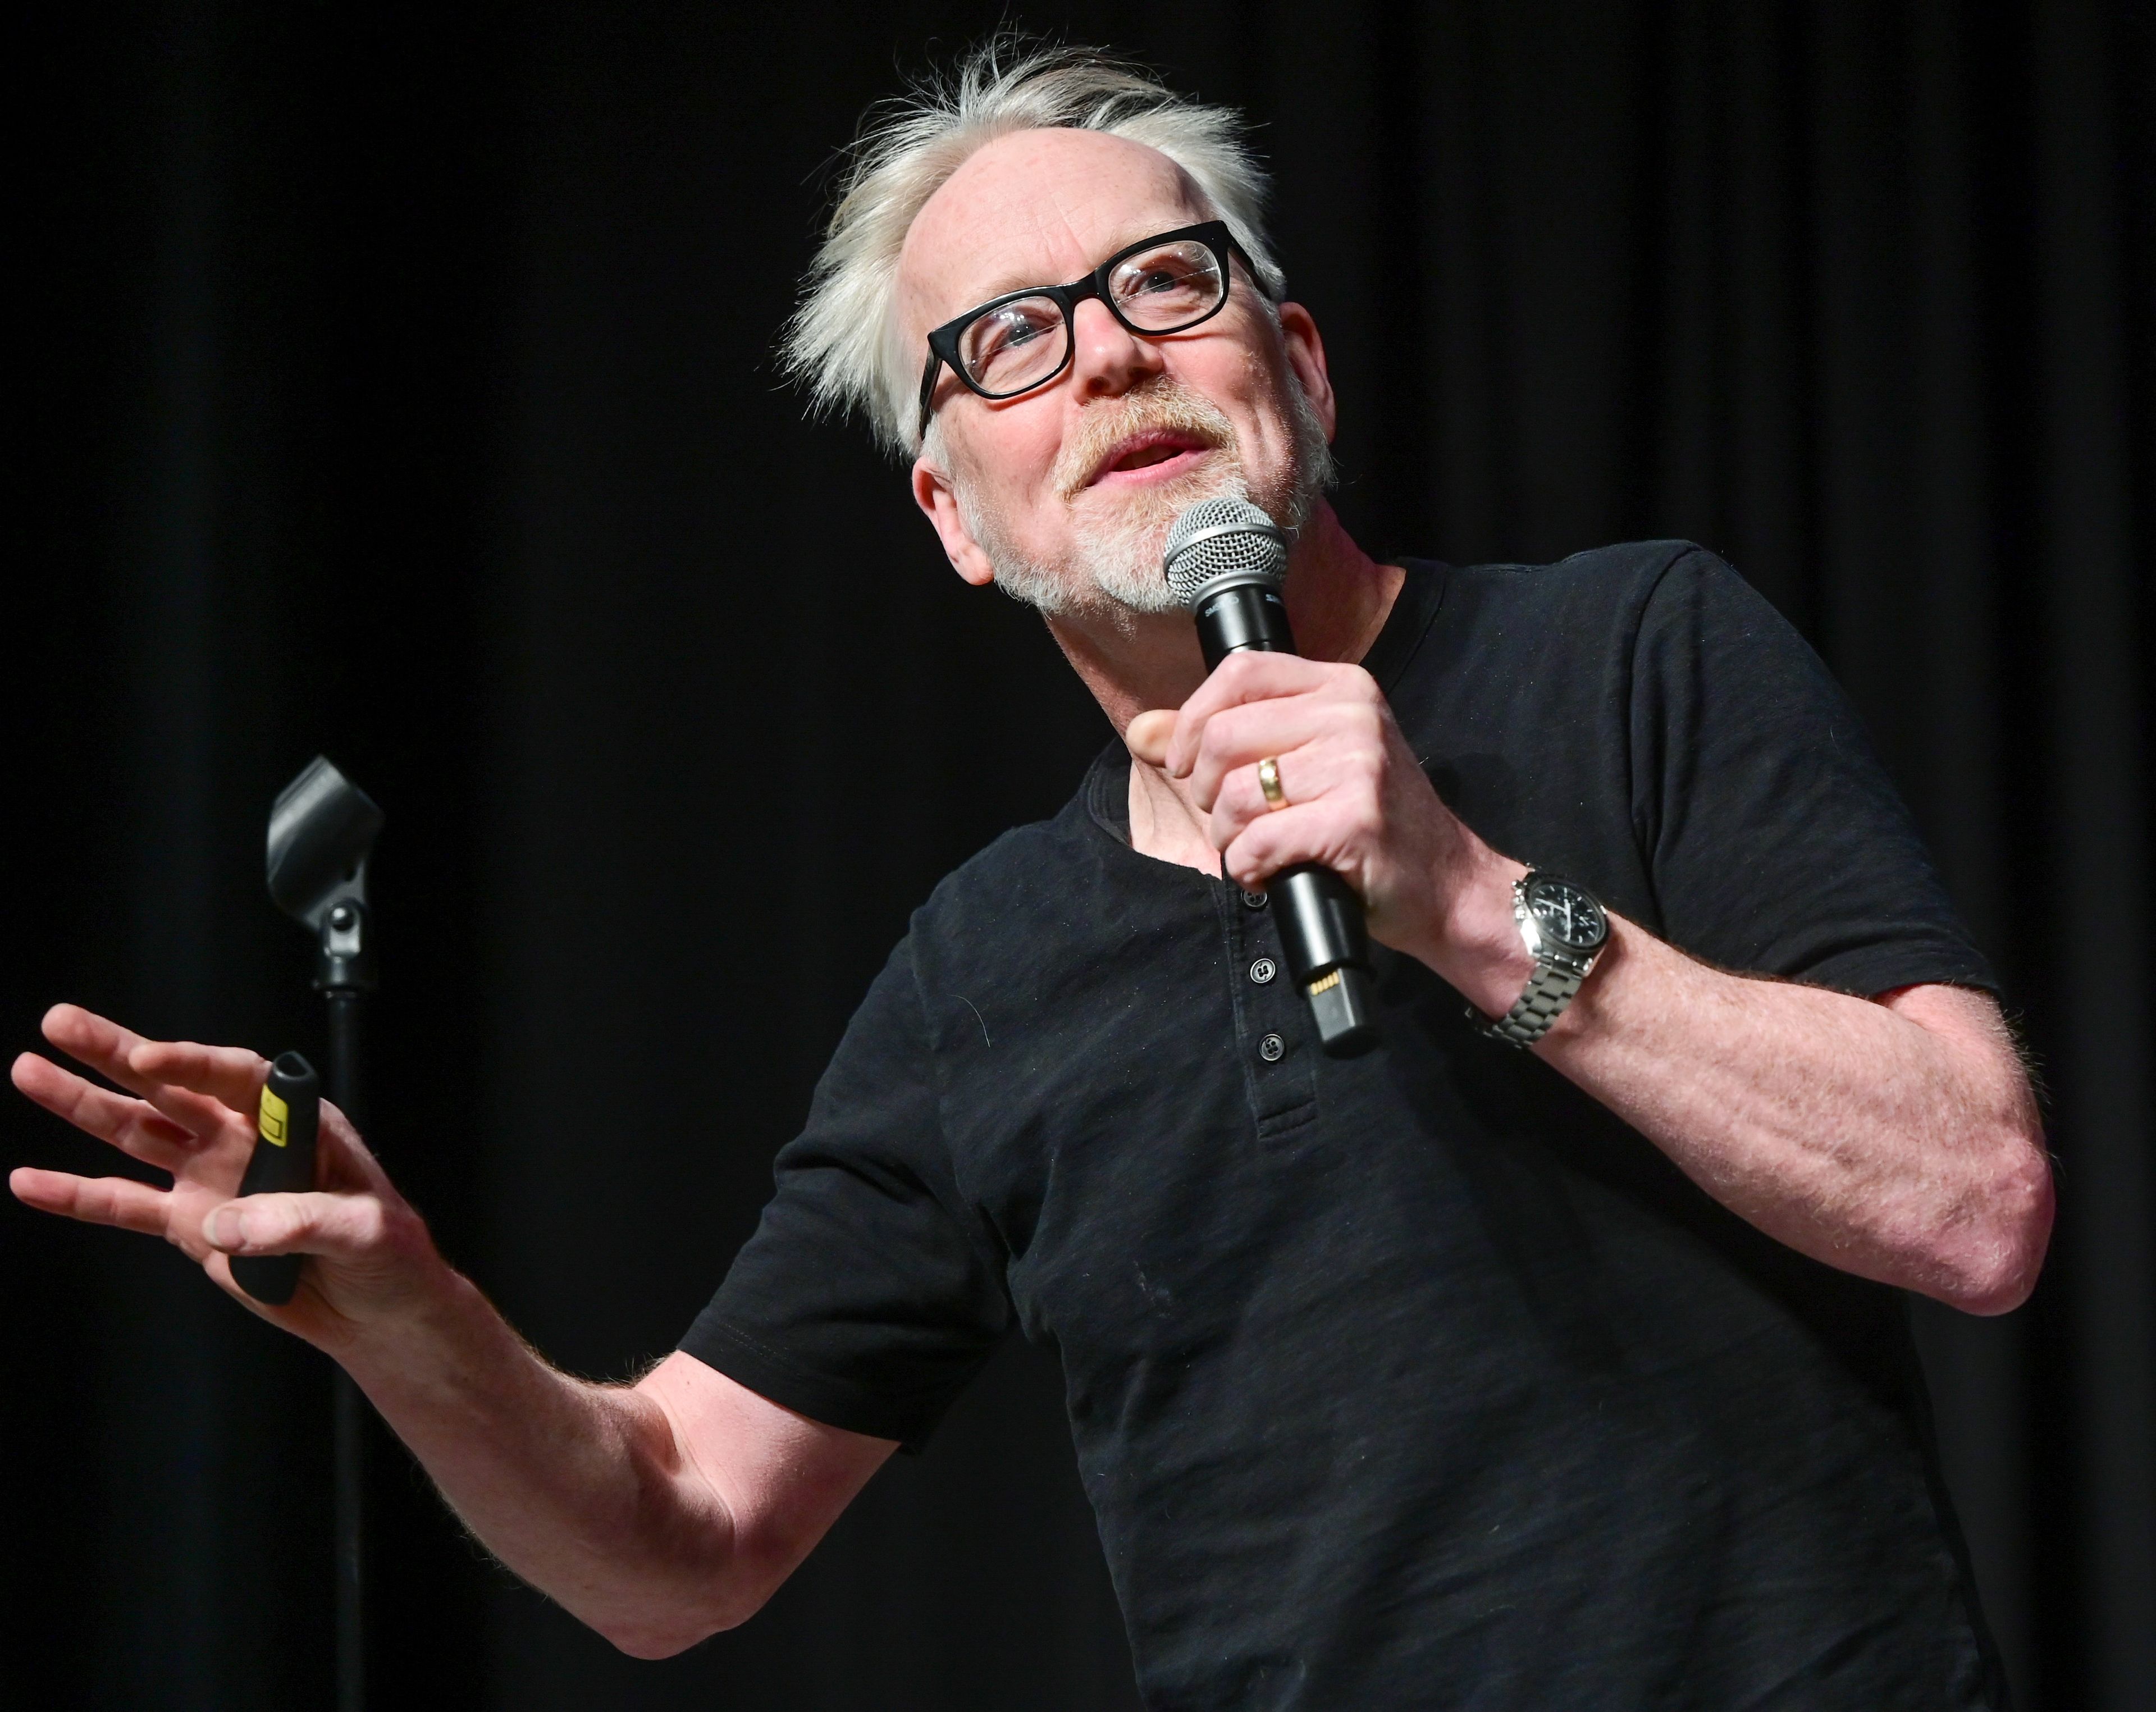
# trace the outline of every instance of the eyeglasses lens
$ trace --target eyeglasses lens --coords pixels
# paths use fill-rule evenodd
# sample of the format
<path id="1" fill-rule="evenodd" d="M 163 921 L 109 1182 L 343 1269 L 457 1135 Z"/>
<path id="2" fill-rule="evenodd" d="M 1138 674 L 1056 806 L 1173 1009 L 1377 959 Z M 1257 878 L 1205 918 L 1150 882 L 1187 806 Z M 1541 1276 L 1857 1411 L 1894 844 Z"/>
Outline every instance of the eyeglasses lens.
<path id="1" fill-rule="evenodd" d="M 1204 243 L 1187 239 L 1158 245 L 1118 261 L 1109 282 L 1117 311 L 1132 325 L 1152 332 L 1170 332 L 1205 317 L 1219 306 L 1227 285 L 1214 251 Z"/>
<path id="2" fill-rule="evenodd" d="M 1185 239 L 1153 246 L 1117 261 L 1108 284 L 1116 312 L 1131 326 L 1148 332 L 1169 333 L 1204 320 L 1219 307 L 1227 290 L 1227 279 L 1213 249 L 1204 242 Z M 1005 397 L 1029 389 L 1060 371 L 1067 356 L 1069 325 L 1056 299 L 1043 296 L 1018 298 L 974 319 L 960 336 L 959 356 L 970 381 L 989 396 Z"/>
<path id="3" fill-rule="evenodd" d="M 1056 373 L 1064 361 L 1068 331 L 1061 307 L 1055 300 L 1045 296 L 1022 298 L 1001 306 L 971 322 L 962 337 L 959 352 L 969 378 L 987 393 L 999 396 L 1022 391 Z"/>

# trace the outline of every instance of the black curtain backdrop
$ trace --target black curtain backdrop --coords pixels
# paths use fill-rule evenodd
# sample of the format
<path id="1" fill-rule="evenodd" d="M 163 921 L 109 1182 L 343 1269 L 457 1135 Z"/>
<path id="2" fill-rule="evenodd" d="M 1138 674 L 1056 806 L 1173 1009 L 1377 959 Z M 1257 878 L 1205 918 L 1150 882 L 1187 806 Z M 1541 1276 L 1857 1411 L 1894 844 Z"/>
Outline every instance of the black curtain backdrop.
<path id="1" fill-rule="evenodd" d="M 374 1140 L 442 1241 L 544 1351 L 576 1371 L 622 1375 L 670 1348 L 752 1225 L 769 1167 L 865 982 L 934 879 L 1007 825 L 1051 811 L 1107 730 L 1033 619 L 951 576 L 895 474 L 850 431 L 804 424 L 767 355 L 812 243 L 831 153 L 896 74 L 998 22 L 993 6 L 217 7 L 44 8 L 17 18 L 18 270 L 34 289 L 15 331 L 18 487 L 7 591 L 0 1031 L 13 1051 L 64 996 L 165 1035 L 319 1049 L 307 945 L 263 895 L 261 838 L 271 796 L 319 748 L 388 807 L 377 872 L 386 978 L 374 1036 Z M 1087 4 L 1033 21 L 1140 54 L 1261 121 L 1291 284 L 1324 328 L 1345 408 L 1340 509 L 1373 549 L 1539 560 L 1620 537 L 1691 536 L 1723 552 L 1817 642 L 1859 701 L 2018 1006 L 2047 1084 L 2064 1206 L 2049 1273 L 2027 1308 L 1983 1324 L 1919 1307 L 1949 1470 L 2025 1709 L 2139 1709 L 2156 1674 L 2156 1188 L 2152 1188 L 2151 556 L 2156 553 L 2156 24 L 2127 3 L 1609 0 L 1191 4 Z M 8 1704 L 231 1711 L 328 1704 L 326 1371 L 143 1239 L 68 1227 L 3 1207 Z M 373 1673 L 379 1706 L 1102 1709 L 1134 1704 L 1127 1653 L 1062 1427 L 1053 1357 L 1011 1347 L 923 1457 L 892 1466 L 760 1618 L 676 1661 L 629 1662 L 488 1564 L 386 1436 L 373 1447 Z M 0 1115 L 5 1160 L 88 1169 L 95 1150 L 12 1097 Z"/>

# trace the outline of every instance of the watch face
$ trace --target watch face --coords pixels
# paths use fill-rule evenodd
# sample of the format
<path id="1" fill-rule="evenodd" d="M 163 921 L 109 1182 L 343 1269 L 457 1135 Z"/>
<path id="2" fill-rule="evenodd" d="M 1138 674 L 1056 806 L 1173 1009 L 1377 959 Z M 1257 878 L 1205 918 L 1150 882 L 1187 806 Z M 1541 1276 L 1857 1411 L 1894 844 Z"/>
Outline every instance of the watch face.
<path id="1" fill-rule="evenodd" d="M 1607 939 L 1607 918 L 1601 905 L 1584 889 L 1567 881 L 1552 877 L 1538 877 L 1527 888 L 1527 904 L 1542 933 L 1561 945 L 1582 952 L 1596 949 Z"/>

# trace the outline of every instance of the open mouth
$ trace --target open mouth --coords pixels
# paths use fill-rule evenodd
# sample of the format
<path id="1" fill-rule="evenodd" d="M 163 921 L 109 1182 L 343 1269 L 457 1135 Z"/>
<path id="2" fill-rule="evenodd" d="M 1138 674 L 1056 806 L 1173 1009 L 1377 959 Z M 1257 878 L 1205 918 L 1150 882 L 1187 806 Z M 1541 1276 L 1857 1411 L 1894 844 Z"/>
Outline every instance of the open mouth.
<path id="1" fill-rule="evenodd" d="M 1116 444 L 1094 471 L 1088 486 L 1122 485 L 1171 479 L 1189 470 L 1215 449 L 1210 442 L 1185 430 L 1157 429 L 1136 434 Z"/>

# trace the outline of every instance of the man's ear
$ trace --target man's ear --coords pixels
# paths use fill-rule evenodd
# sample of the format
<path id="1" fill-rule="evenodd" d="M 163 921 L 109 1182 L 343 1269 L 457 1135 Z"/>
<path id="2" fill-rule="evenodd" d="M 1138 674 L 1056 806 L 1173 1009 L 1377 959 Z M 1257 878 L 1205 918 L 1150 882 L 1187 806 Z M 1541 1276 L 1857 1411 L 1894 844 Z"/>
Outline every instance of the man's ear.
<path id="1" fill-rule="evenodd" d="M 1330 382 L 1322 342 L 1312 315 L 1302 305 L 1286 301 L 1278 306 L 1278 316 L 1286 356 L 1322 426 L 1327 444 L 1332 441 L 1337 429 L 1337 402 Z"/>
<path id="2" fill-rule="evenodd" d="M 987 554 L 973 537 L 963 520 L 950 476 L 931 462 L 925 450 L 912 466 L 911 478 L 913 496 L 936 530 L 953 568 L 967 583 L 983 588 L 994 581 L 993 568 Z"/>

